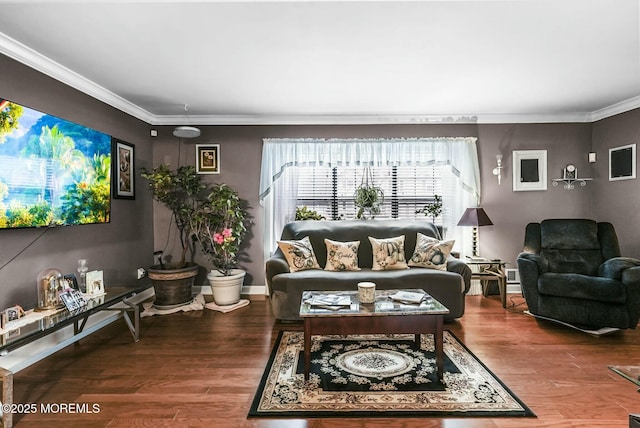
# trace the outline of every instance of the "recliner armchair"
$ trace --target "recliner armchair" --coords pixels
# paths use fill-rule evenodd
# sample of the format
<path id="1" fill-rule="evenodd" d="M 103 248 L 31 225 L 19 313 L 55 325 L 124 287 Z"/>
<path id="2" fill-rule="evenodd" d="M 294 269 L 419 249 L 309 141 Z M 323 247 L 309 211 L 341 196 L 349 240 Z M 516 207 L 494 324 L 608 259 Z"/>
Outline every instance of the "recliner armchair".
<path id="1" fill-rule="evenodd" d="M 636 328 L 640 317 L 640 259 L 621 257 L 617 235 L 612 224 L 585 219 L 551 219 L 536 223 L 530 223 L 526 226 L 524 248 L 517 260 L 523 294 L 531 313 L 577 326 L 592 328 L 610 327 L 619 328 Z"/>

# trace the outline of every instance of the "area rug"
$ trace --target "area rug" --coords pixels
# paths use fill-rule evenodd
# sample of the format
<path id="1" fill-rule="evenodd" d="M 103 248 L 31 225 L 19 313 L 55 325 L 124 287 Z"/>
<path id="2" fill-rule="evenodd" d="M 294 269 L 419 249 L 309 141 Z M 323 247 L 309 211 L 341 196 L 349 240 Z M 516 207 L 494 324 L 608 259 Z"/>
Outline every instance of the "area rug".
<path id="1" fill-rule="evenodd" d="M 384 417 L 395 416 L 418 417 L 502 417 L 535 416 L 531 410 L 521 401 L 494 375 L 451 333 L 444 331 L 444 345 L 445 361 L 443 383 L 436 376 L 433 335 L 422 335 L 420 349 L 416 349 L 413 335 L 313 336 L 310 377 L 308 381 L 304 381 L 303 332 L 282 331 L 278 338 L 250 410 L 249 417 Z"/>

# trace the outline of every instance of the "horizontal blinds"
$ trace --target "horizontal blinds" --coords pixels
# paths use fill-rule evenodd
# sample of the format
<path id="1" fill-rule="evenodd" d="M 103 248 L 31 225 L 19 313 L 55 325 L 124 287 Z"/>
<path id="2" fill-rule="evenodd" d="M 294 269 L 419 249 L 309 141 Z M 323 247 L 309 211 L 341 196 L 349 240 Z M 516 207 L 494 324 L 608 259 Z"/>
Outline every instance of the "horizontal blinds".
<path id="1" fill-rule="evenodd" d="M 426 218 L 422 213 L 416 215 L 415 211 L 421 208 L 427 203 L 433 201 L 434 195 L 441 195 L 444 201 L 450 198 L 455 190 L 455 178 L 448 166 L 392 166 L 370 167 L 374 185 L 382 188 L 385 197 L 381 212 L 376 218 L 401 218 L 405 219 Z M 295 167 L 294 175 L 298 176 L 296 194 L 297 206 L 305 206 L 318 212 L 328 219 L 354 219 L 357 211 L 353 199 L 355 190 L 363 181 L 364 167 L 360 166 L 336 167 L 308 166 L 306 167 Z M 442 216 L 435 220 L 437 225 L 442 225 Z M 446 209 L 442 214 L 446 217 Z"/>

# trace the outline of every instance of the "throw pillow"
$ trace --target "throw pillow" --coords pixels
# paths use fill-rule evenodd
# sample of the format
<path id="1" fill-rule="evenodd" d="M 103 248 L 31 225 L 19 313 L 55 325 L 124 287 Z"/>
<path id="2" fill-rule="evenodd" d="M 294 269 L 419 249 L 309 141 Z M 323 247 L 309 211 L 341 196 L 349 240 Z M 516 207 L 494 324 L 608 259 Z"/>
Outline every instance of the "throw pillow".
<path id="1" fill-rule="evenodd" d="M 324 241 L 326 245 L 327 253 L 327 260 L 325 270 L 330 271 L 359 271 L 358 262 L 358 250 L 360 243 L 359 241 L 345 242 L 341 242 L 325 239 Z"/>
<path id="2" fill-rule="evenodd" d="M 408 267 L 405 256 L 404 245 L 405 235 L 396 237 L 383 239 L 378 239 L 369 237 L 372 247 L 373 257 L 372 266 L 372 270 L 390 270 L 407 269 Z"/>
<path id="3" fill-rule="evenodd" d="M 424 235 L 418 232 L 415 250 L 409 262 L 409 266 L 420 267 L 441 270 L 447 270 L 447 259 L 455 242 L 454 240 L 446 241 L 439 241 L 438 239 Z"/>
<path id="4" fill-rule="evenodd" d="M 289 265 L 290 271 L 293 272 L 311 269 L 321 269 L 318 263 L 308 236 L 297 241 L 295 240 L 289 240 L 277 241 L 278 246 L 283 253 Z"/>

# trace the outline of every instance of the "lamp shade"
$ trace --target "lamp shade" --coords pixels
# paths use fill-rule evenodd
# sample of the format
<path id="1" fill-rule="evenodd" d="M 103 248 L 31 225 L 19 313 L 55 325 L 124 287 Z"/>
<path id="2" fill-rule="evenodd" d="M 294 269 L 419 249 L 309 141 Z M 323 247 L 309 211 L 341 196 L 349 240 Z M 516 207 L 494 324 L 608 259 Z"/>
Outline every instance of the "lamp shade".
<path id="1" fill-rule="evenodd" d="M 459 226 L 472 226 L 476 227 L 481 226 L 494 225 L 482 207 L 477 207 L 475 208 L 467 208 L 457 224 Z"/>

